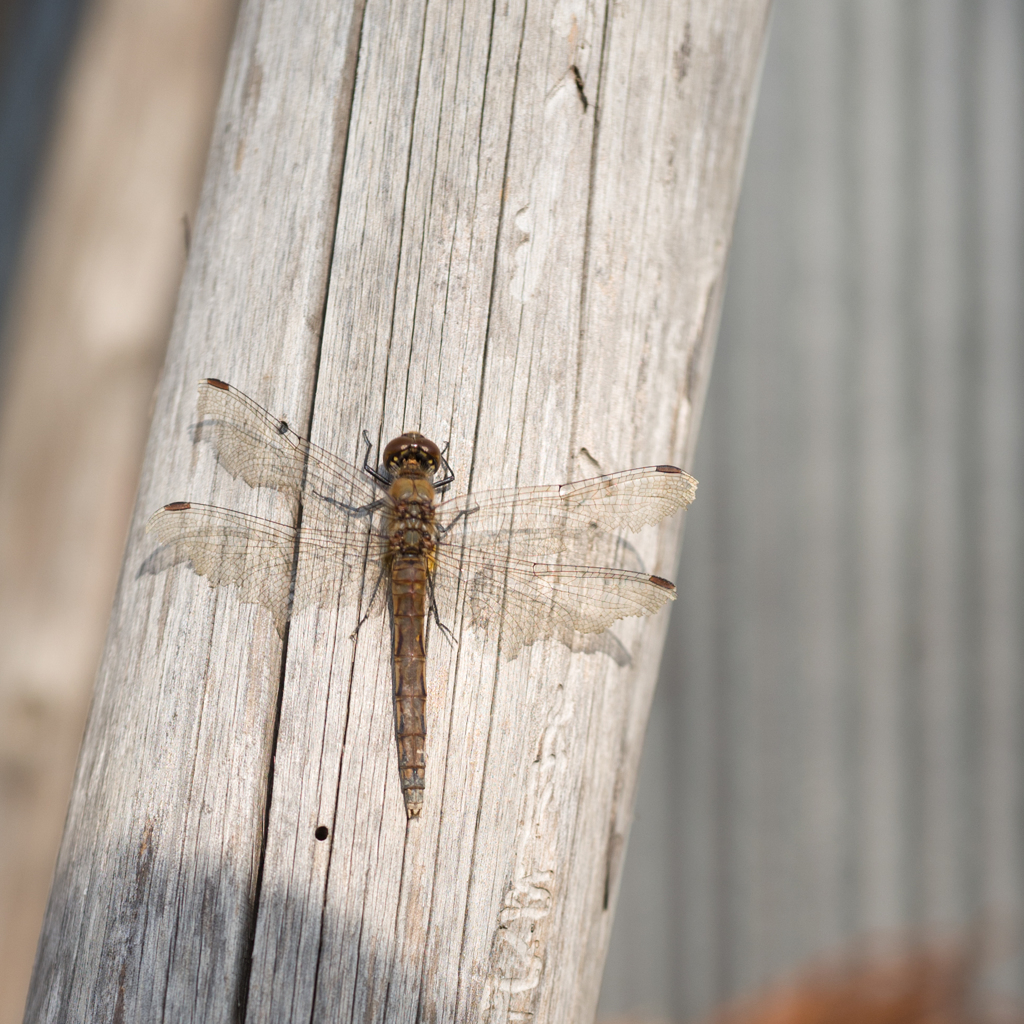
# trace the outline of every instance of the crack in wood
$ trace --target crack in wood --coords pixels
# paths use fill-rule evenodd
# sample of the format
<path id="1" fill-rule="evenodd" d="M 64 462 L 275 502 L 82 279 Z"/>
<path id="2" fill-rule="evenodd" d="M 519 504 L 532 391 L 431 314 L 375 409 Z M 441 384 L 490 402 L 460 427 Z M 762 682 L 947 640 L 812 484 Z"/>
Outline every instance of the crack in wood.
<path id="1" fill-rule="evenodd" d="M 585 114 L 589 107 L 589 101 L 584 90 L 584 81 L 578 68 L 574 63 L 570 69 L 573 75 L 576 86 L 583 109 Z"/>

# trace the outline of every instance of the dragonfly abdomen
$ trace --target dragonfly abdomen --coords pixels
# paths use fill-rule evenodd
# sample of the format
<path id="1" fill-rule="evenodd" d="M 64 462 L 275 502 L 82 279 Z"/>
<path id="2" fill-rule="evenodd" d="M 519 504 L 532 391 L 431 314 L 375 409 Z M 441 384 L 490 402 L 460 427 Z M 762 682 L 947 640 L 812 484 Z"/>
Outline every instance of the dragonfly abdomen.
<path id="1" fill-rule="evenodd" d="M 408 818 L 419 817 L 422 808 L 425 770 L 425 673 L 426 655 L 424 635 L 428 585 L 426 557 L 420 556 L 396 556 L 391 563 L 391 581 L 394 633 L 394 706 L 401 786 Z"/>

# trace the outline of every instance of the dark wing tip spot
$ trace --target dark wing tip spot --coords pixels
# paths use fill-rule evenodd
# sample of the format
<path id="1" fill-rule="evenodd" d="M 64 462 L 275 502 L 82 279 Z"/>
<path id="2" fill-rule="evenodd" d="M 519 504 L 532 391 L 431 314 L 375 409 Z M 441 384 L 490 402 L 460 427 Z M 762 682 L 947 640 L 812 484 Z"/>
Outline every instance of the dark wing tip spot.
<path id="1" fill-rule="evenodd" d="M 653 584 L 663 589 L 671 591 L 675 591 L 675 585 L 670 581 L 655 575 L 651 575 L 648 580 Z"/>
<path id="2" fill-rule="evenodd" d="M 657 465 L 656 471 L 669 474 L 680 474 L 682 473 L 681 469 L 671 465 Z"/>
<path id="3" fill-rule="evenodd" d="M 184 501 L 170 503 L 164 506 L 164 511 L 183 511 L 191 508 L 190 502 Z"/>
<path id="4" fill-rule="evenodd" d="M 289 428 L 287 421 L 282 419 L 279 424 L 277 429 L 279 434 L 284 434 L 288 432 Z"/>
<path id="5" fill-rule="evenodd" d="M 229 390 L 230 386 L 225 382 L 216 378 L 207 378 L 204 382 L 216 388 L 223 390 Z"/>

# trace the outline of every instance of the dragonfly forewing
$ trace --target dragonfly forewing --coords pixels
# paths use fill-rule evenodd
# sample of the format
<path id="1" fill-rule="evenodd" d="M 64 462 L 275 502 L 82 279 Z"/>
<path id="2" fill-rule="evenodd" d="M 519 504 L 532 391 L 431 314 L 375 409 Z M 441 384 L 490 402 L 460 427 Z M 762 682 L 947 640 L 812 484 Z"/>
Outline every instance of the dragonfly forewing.
<path id="1" fill-rule="evenodd" d="M 234 477 L 239 477 L 252 486 L 273 488 L 303 498 L 309 520 L 336 519 L 351 510 L 366 509 L 380 497 L 372 477 L 301 436 L 284 420 L 275 418 L 246 395 L 222 381 L 211 378 L 200 382 L 198 408 L 199 418 L 194 437 L 210 444 L 219 463 Z"/>
<path id="2" fill-rule="evenodd" d="M 697 484 L 691 476 L 670 465 L 641 468 L 565 484 L 501 489 L 452 499 L 438 505 L 438 522 L 443 530 L 463 523 L 464 533 L 475 536 L 500 535 L 513 538 L 517 546 L 521 540 L 537 553 L 558 552 L 566 534 L 584 533 L 592 535 L 621 531 L 636 532 L 646 526 L 653 525 L 692 502 Z"/>

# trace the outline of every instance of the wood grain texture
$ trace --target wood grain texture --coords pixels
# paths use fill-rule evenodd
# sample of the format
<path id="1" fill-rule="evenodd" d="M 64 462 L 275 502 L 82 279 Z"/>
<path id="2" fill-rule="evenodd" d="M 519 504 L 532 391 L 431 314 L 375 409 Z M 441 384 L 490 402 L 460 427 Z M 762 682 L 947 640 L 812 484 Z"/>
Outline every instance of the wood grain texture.
<path id="1" fill-rule="evenodd" d="M 498 662 L 496 636 L 483 640 L 455 621 L 456 647 L 433 636 L 428 663 L 427 785 L 422 819 L 406 823 L 394 755 L 387 623 L 370 619 L 352 641 L 358 608 L 308 609 L 292 619 L 285 652 L 269 615 L 181 569 L 140 577 L 146 516 L 162 503 L 183 497 L 285 518 L 280 497 L 231 481 L 189 437 L 199 376 L 225 378 L 344 458 L 358 460 L 361 429 L 380 441 L 412 428 L 449 444 L 461 488 L 553 482 L 655 462 L 689 463 L 707 375 L 767 13 L 765 0 L 609 7 L 581 2 L 455 6 L 250 2 L 241 13 L 191 259 L 182 292 L 137 507 L 30 996 L 28 1020 L 368 1020 L 589 1020 L 595 1005 L 642 737 L 667 619 L 629 620 L 615 629 L 633 664 L 539 645 L 515 662 Z M 681 522 L 638 535 L 648 569 L 666 575 L 675 563 Z"/>

